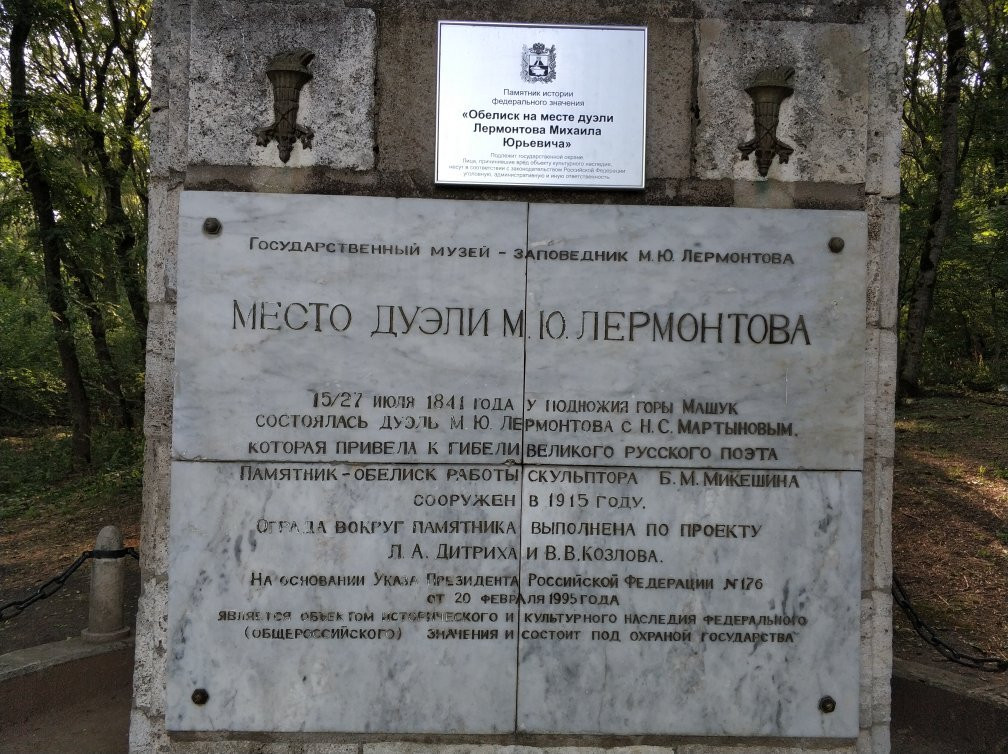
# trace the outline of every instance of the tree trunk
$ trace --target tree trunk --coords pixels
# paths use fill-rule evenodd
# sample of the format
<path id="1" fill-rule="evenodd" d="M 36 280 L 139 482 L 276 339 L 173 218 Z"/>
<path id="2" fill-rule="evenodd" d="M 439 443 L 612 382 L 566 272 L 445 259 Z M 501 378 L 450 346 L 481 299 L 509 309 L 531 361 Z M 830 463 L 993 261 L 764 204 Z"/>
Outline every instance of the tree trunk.
<path id="1" fill-rule="evenodd" d="M 146 339 L 148 322 L 146 303 L 146 296 L 141 273 L 133 257 L 136 245 L 136 237 L 129 220 L 121 208 L 121 192 L 116 185 L 116 189 L 108 200 L 115 207 L 109 225 L 114 228 L 117 234 L 115 246 L 115 254 L 126 295 L 137 329 L 137 334 L 140 339 L 143 353 L 146 349 Z"/>
<path id="2" fill-rule="evenodd" d="M 115 3 L 109 2 L 108 7 L 108 20 L 113 32 L 112 38 L 108 41 L 103 62 L 96 75 L 94 112 L 98 117 L 90 128 L 91 139 L 105 194 L 105 218 L 103 226 L 113 240 L 114 252 L 118 273 L 137 328 L 143 351 L 146 351 L 147 314 L 145 290 L 142 273 L 133 257 L 137 240 L 133 228 L 123 204 L 122 183 L 134 160 L 133 132 L 145 106 L 146 100 L 141 93 L 139 85 L 141 73 L 137 55 L 136 40 L 130 33 L 123 37 L 123 27 Z M 109 63 L 116 48 L 122 52 L 127 66 L 127 81 L 122 118 L 122 129 L 117 148 L 118 165 L 114 164 L 106 144 L 109 136 L 101 121 L 108 98 L 106 87 Z M 82 58 L 79 65 L 83 66 L 87 63 Z"/>
<path id="3" fill-rule="evenodd" d="M 128 402 L 124 395 L 116 367 L 107 340 L 107 332 L 100 306 L 85 272 L 71 256 L 64 260 L 67 268 L 76 279 L 82 299 L 81 303 L 87 316 L 97 358 L 101 380 L 106 391 L 111 397 L 115 420 L 113 425 L 123 428 L 132 429 L 134 425 Z"/>
<path id="4" fill-rule="evenodd" d="M 94 129 L 93 141 L 105 195 L 106 215 L 103 227 L 113 238 L 113 251 L 120 279 L 136 325 L 142 352 L 146 350 L 147 315 L 146 298 L 140 271 L 132 258 L 137 240 L 129 219 L 122 206 L 123 199 L 121 185 L 126 169 L 125 165 L 115 169 L 104 146 L 106 135 L 102 129 Z"/>
<path id="5" fill-rule="evenodd" d="M 79 360 L 70 322 L 61 266 L 65 249 L 55 217 L 50 186 L 43 173 L 35 148 L 26 88 L 25 49 L 31 27 L 30 3 L 11 3 L 13 19 L 10 37 L 9 56 L 11 94 L 10 107 L 12 144 L 9 150 L 13 159 L 20 165 L 38 227 L 43 254 L 44 286 L 52 320 L 57 348 L 67 389 L 72 421 L 72 462 L 75 468 L 87 467 L 91 461 L 91 428 L 90 405 L 82 377 Z"/>
<path id="6" fill-rule="evenodd" d="M 937 192 L 929 219 L 929 225 L 920 259 L 919 273 L 911 295 L 904 337 L 899 357 L 897 396 L 902 397 L 919 393 L 924 337 L 932 307 L 938 266 L 942 253 L 957 192 L 959 159 L 958 115 L 960 98 L 965 69 L 965 31 L 958 0 L 940 0 L 939 5 L 947 33 L 941 111 L 941 148 Z"/>

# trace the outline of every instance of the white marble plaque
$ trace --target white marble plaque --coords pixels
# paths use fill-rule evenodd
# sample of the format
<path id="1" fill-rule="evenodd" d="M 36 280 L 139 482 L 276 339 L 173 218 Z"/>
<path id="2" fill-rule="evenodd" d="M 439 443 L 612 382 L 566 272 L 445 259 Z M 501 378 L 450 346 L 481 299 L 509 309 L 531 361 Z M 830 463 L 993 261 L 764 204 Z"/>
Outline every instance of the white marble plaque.
<path id="1" fill-rule="evenodd" d="M 526 407 L 525 458 L 531 448 L 599 448 L 588 458 L 573 456 L 565 462 L 646 466 L 756 466 L 791 469 L 861 469 L 863 449 L 863 379 L 866 224 L 864 213 L 697 208 L 567 206 L 538 204 L 530 206 L 527 298 L 530 338 L 526 358 Z M 841 253 L 831 253 L 827 242 L 835 237 L 845 240 Z"/>
<path id="2" fill-rule="evenodd" d="M 854 737 L 858 729 L 858 703 L 861 473 L 848 472 L 774 472 L 716 469 L 692 471 L 612 468 L 589 470 L 588 482 L 574 482 L 564 471 L 586 478 L 584 468 L 526 467 L 523 489 L 521 614 L 518 709 L 519 730 L 542 733 L 624 733 Z M 838 703 L 835 712 L 823 715 L 816 705 L 827 695 Z"/>
<path id="3" fill-rule="evenodd" d="M 643 27 L 557 26 L 440 21 L 438 27 L 436 182 L 446 184 L 546 186 L 616 189 L 642 189 L 644 185 L 644 156 L 647 29 Z"/>
<path id="4" fill-rule="evenodd" d="M 413 466 L 415 481 L 391 481 L 396 466 L 372 466 L 174 462 L 172 472 L 168 678 L 166 724 L 172 730 L 500 733 L 514 729 L 515 640 L 504 635 L 517 624 L 509 617 L 516 595 L 519 481 L 465 481 L 466 467 Z M 196 688 L 207 691 L 207 703 L 195 705 L 191 697 Z"/>
<path id="5" fill-rule="evenodd" d="M 182 731 L 324 731 L 356 733 L 699 735 L 854 737 L 857 731 L 865 226 L 864 213 L 480 202 L 186 192 L 181 207 L 169 590 L 168 729 Z"/>
<path id="6" fill-rule="evenodd" d="M 178 459 L 333 461 L 441 460 L 451 442 L 479 444 L 455 456 L 480 462 L 518 460 L 519 430 L 502 429 L 499 419 L 486 429 L 474 429 L 475 406 L 521 407 L 523 345 L 520 338 L 503 338 L 503 311 L 519 318 L 524 302 L 524 267 L 513 259 L 514 248 L 525 246 L 525 204 L 351 197 L 291 196 L 213 192 L 185 192 L 181 203 L 173 451 Z M 208 216 L 221 222 L 220 235 L 210 236 L 202 228 Z M 466 397 L 445 409 L 452 395 Z"/>

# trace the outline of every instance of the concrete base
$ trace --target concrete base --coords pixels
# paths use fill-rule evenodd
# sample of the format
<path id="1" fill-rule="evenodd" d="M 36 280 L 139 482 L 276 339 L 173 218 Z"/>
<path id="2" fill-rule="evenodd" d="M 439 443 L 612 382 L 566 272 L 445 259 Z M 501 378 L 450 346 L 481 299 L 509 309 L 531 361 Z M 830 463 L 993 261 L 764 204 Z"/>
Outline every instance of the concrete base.
<path id="1" fill-rule="evenodd" d="M 1008 754 L 1008 675 L 1003 673 L 974 677 L 904 660 L 895 660 L 892 687 L 892 733 L 895 753 L 904 752 L 916 754 Z M 902 741 L 901 749 L 896 747 L 896 741 Z"/>
<path id="2" fill-rule="evenodd" d="M 79 639 L 70 639 L 0 655 L 0 754 L 31 751 L 44 752 L 71 752 L 98 751 L 113 754 L 128 751 L 128 729 L 131 698 L 133 661 L 133 640 L 121 640 L 98 645 Z"/>
<path id="3" fill-rule="evenodd" d="M 94 644 L 109 642 L 125 638 L 130 635 L 131 629 L 126 627 L 117 631 L 109 632 L 92 632 L 88 629 L 82 630 L 81 637 L 84 641 Z"/>

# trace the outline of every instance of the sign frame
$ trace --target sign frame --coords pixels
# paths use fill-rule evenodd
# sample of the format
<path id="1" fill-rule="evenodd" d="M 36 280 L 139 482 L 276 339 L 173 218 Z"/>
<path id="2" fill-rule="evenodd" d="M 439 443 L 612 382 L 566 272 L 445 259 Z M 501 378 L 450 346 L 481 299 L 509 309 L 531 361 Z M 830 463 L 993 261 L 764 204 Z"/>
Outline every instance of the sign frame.
<path id="1" fill-rule="evenodd" d="M 647 110 L 647 27 L 614 25 L 556 25 L 480 22 L 442 20 L 438 22 L 436 89 L 435 148 L 435 183 L 439 185 L 561 188 L 607 190 L 643 190 L 645 185 Z M 537 164 L 517 165 L 509 171 L 500 171 L 505 160 L 492 160 L 489 147 L 482 152 L 471 151 L 463 154 L 458 144 L 459 127 L 448 120 L 448 85 L 443 86 L 442 76 L 447 76 L 445 58 L 446 52 L 446 31 L 457 27 L 469 27 L 484 34 L 489 30 L 503 30 L 575 32 L 580 31 L 594 35 L 615 32 L 640 34 L 640 78 L 639 111 L 635 108 L 630 126 L 634 135 L 628 138 L 636 139 L 639 114 L 639 144 L 631 144 L 629 156 L 621 156 L 612 162 L 605 161 L 608 155 L 621 148 L 617 141 L 620 135 L 609 123 L 579 123 L 590 127 L 569 129 L 581 131 L 599 130 L 605 141 L 601 146 L 585 152 L 588 158 L 584 160 L 584 155 L 554 155 L 538 153 L 515 154 L 519 162 L 523 156 L 530 158 L 525 162 L 551 162 L 550 166 Z M 590 118 L 599 114 L 602 104 L 598 97 L 584 106 L 590 114 L 562 111 L 558 115 L 577 115 Z M 478 176 L 454 161 L 456 157 L 460 160 L 471 158 L 482 166 L 496 162 L 500 167 L 481 167 Z M 468 113 L 479 112 L 488 107 L 514 110 L 517 105 L 499 105 L 490 100 L 482 107 L 469 109 Z M 546 105 L 526 105 L 533 112 L 515 111 L 515 115 L 538 115 Z M 491 85 L 529 85 L 517 77 L 515 81 L 494 80 Z M 595 45 L 592 50 L 592 56 L 601 68 L 606 58 L 599 58 L 601 46 Z M 617 179 L 608 183 L 602 177 L 609 175 L 606 165 L 612 165 L 612 174 Z M 521 126 L 529 125 L 524 118 L 520 121 L 504 121 L 502 128 L 509 122 Z M 633 93 L 624 95 L 624 99 L 639 103 Z M 544 60 L 549 70 L 548 76 L 555 75 L 554 67 Z M 625 80 L 613 81 L 628 91 Z M 576 160 L 583 160 L 592 165 L 577 165 Z M 573 87 L 566 82 L 561 88 L 566 91 Z M 567 159 L 572 173 L 565 173 Z M 528 47 L 523 46 L 524 54 L 529 55 Z M 547 138 L 546 143 L 553 143 L 555 139 Z M 530 83 L 547 83 L 545 79 Z M 457 146 L 454 150 L 449 147 L 450 142 Z M 557 93 L 544 91 L 544 96 Z M 537 121 L 531 125 L 540 126 L 544 125 Z M 557 127 L 554 122 L 547 126 Z"/>

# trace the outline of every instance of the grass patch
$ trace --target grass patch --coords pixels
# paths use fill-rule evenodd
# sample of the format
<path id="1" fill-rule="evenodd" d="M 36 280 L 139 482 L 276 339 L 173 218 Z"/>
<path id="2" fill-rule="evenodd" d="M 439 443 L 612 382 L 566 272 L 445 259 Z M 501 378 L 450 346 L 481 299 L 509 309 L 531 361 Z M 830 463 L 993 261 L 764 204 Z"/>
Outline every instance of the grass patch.
<path id="1" fill-rule="evenodd" d="M 87 472 L 72 472 L 70 461 L 70 433 L 66 427 L 42 427 L 26 433 L 0 436 L 0 520 L 25 517 L 33 518 L 48 512 L 77 510 L 119 499 L 137 498 L 141 491 L 143 439 L 139 430 L 120 430 L 101 427 L 95 429 L 92 438 L 93 465 Z"/>
<path id="2" fill-rule="evenodd" d="M 900 418 L 895 423 L 895 428 L 897 432 L 904 433 L 911 433 L 919 435 L 936 435 L 940 434 L 940 428 L 937 422 L 932 420 L 909 418 Z"/>
<path id="3" fill-rule="evenodd" d="M 985 547 L 983 547 L 978 550 L 977 555 L 978 558 L 995 563 L 1008 556 L 1003 552 Z"/>
<path id="4" fill-rule="evenodd" d="M 997 463 L 994 463 L 990 465 L 981 464 L 978 469 L 978 475 L 981 477 L 995 479 L 1008 480 L 1008 468 Z"/>

